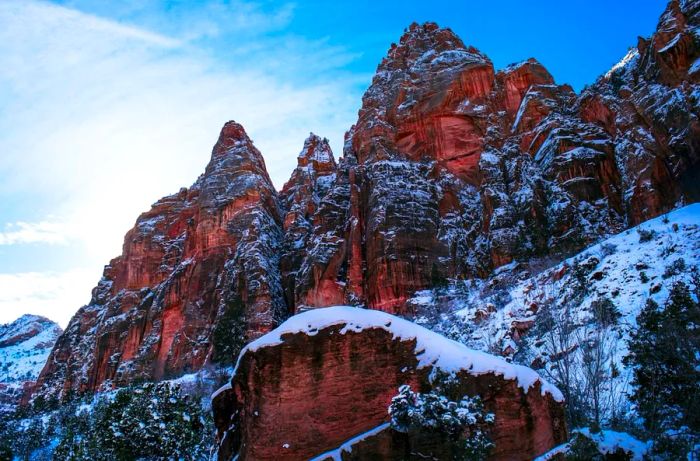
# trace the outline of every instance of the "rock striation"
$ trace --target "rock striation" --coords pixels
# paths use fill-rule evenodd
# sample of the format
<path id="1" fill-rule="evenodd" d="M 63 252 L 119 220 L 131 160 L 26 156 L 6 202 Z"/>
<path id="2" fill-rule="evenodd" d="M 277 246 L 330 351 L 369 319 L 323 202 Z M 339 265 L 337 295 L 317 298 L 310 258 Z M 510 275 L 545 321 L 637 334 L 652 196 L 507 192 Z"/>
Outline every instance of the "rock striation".
<path id="1" fill-rule="evenodd" d="M 495 446 L 489 458 L 493 460 L 532 459 L 564 441 L 566 434 L 563 399 L 559 391 L 540 378 L 534 371 L 467 348 L 405 320 L 382 312 L 342 306 L 306 312 L 293 317 L 275 330 L 248 345 L 241 354 L 232 381 L 214 396 L 213 406 L 220 439 L 219 460 L 277 459 L 281 460 L 332 459 L 326 453 L 359 435 L 370 433 L 371 437 L 363 437 L 363 455 L 359 459 L 402 459 L 407 441 L 386 424 L 389 420 L 388 407 L 400 385 L 407 384 L 424 392 L 430 389 L 438 372 L 455 376 L 460 395 L 479 395 L 496 420 L 489 434 Z M 369 443 L 369 439 L 383 439 L 383 443 Z"/>

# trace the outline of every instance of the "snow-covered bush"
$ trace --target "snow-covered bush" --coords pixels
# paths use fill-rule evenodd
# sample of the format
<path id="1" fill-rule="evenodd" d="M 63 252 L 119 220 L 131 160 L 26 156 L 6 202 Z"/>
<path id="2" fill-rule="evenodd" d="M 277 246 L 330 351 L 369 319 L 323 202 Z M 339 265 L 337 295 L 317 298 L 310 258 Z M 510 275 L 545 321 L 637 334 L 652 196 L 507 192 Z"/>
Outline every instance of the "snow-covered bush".
<path id="1" fill-rule="evenodd" d="M 637 232 L 639 236 L 639 243 L 643 243 L 651 241 L 655 236 L 657 232 L 652 229 L 645 229 L 641 227 L 637 229 Z"/>
<path id="2" fill-rule="evenodd" d="M 664 272 L 662 276 L 664 278 L 670 278 L 678 275 L 686 271 L 686 264 L 684 258 L 678 258 L 668 265 L 666 267 Z"/>
<path id="3" fill-rule="evenodd" d="M 494 415 L 485 411 L 479 397 L 471 397 L 465 396 L 454 402 L 437 390 L 426 393 L 414 393 L 409 385 L 404 385 L 399 388 L 398 394 L 393 397 L 389 409 L 389 413 L 391 417 L 391 427 L 400 432 L 406 433 L 410 436 L 427 435 L 443 439 L 454 460 L 476 460 L 485 459 L 493 445 L 490 440 L 486 431 L 487 427 L 494 422 Z"/>

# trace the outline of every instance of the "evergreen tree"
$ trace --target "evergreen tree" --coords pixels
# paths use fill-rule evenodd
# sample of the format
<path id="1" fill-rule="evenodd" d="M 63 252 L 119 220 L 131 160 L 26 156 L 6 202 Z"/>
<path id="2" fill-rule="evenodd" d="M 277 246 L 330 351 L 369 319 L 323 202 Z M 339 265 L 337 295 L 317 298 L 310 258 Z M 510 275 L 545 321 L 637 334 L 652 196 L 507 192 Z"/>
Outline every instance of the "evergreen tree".
<path id="1" fill-rule="evenodd" d="M 410 440 L 417 441 L 427 438 L 433 440 L 438 439 L 443 442 L 438 445 L 447 450 L 454 461 L 486 459 L 493 445 L 485 429 L 494 422 L 494 415 L 485 411 L 479 397 L 463 397 L 457 401 L 453 401 L 443 394 L 443 390 L 437 388 L 427 393 L 414 393 L 409 385 L 403 385 L 392 399 L 389 409 L 391 420 L 391 427 L 397 431 L 408 434 Z M 435 458 L 435 454 L 423 453 L 422 456 Z"/>
<path id="2" fill-rule="evenodd" d="M 635 390 L 632 399 L 636 404 L 639 413 L 644 419 L 644 425 L 660 447 L 664 434 L 690 431 L 696 437 L 700 432 L 700 306 L 693 298 L 687 285 L 678 281 L 672 288 L 663 309 L 654 300 L 649 300 L 637 319 L 638 330 L 632 333 L 629 343 L 629 353 L 624 362 L 634 367 L 633 383 Z"/>
<path id="3" fill-rule="evenodd" d="M 245 306 L 240 297 L 236 296 L 227 304 L 224 312 L 217 321 L 212 334 L 213 350 L 212 361 L 226 365 L 234 363 L 246 342 Z"/>
<path id="4" fill-rule="evenodd" d="M 56 460 L 79 460 L 108 459 L 122 461 L 138 459 L 155 460 L 177 459 L 182 460 L 205 459 L 208 445 L 204 431 L 204 416 L 199 405 L 182 394 L 179 386 L 168 382 L 129 387 L 118 391 L 112 397 L 101 400 L 86 420 L 68 424 L 54 454 Z"/>

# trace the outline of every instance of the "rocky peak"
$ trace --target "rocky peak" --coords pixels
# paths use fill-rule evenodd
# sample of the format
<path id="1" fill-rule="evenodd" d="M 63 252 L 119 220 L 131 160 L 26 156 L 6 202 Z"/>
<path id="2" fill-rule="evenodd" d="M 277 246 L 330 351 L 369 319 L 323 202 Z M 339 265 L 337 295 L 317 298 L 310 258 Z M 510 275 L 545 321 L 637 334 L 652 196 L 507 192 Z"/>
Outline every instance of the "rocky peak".
<path id="1" fill-rule="evenodd" d="M 297 158 L 297 166 L 284 186 L 281 192 L 282 201 L 286 206 L 287 212 L 291 211 L 294 201 L 298 202 L 314 195 L 316 203 L 320 197 L 333 179 L 337 168 L 336 162 L 328 140 L 311 133 L 305 141 L 304 145 Z"/>
<path id="2" fill-rule="evenodd" d="M 542 64 L 532 57 L 527 60 L 518 63 L 510 65 L 496 74 L 497 81 L 502 90 L 504 99 L 504 106 L 509 115 L 513 116 L 518 111 L 521 102 L 526 92 L 534 85 L 554 85 L 554 79 Z"/>
<path id="3" fill-rule="evenodd" d="M 207 166 L 204 173 L 192 187 L 201 190 L 205 197 L 205 201 L 217 206 L 240 196 L 244 191 L 253 192 L 253 188 L 257 189 L 261 197 L 268 199 L 276 195 L 275 189 L 268 175 L 263 157 L 241 125 L 233 121 L 229 121 L 222 128 L 218 139 L 213 148 L 210 162 Z"/>
<path id="4" fill-rule="evenodd" d="M 305 141 L 304 145 L 297 158 L 297 165 L 289 180 L 284 186 L 281 193 L 282 202 L 286 205 L 287 214 L 301 211 L 299 208 L 300 202 L 306 202 L 308 198 L 317 204 L 325 191 L 335 177 L 337 166 L 333 153 L 327 139 L 311 133 Z M 308 210 L 303 215 L 308 217 L 315 210 Z"/>
<path id="5" fill-rule="evenodd" d="M 62 397 L 71 392 L 82 393 L 128 384 L 135 379 L 158 380 L 200 368 L 215 351 L 211 338 L 213 327 L 221 316 L 231 317 L 232 306 L 236 306 L 241 336 L 253 338 L 274 327 L 284 309 L 279 272 L 279 247 L 282 237 L 282 210 L 277 193 L 268 176 L 263 158 L 240 124 L 229 122 L 224 125 L 205 171 L 190 188 L 156 202 L 151 210 L 141 215 L 124 240 L 123 253 L 107 266 L 89 304 L 78 311 L 59 340 L 38 381 L 39 394 Z"/>
<path id="6" fill-rule="evenodd" d="M 336 167 L 336 163 L 327 138 L 322 138 L 311 132 L 309 136 L 305 141 L 303 149 L 298 156 L 298 167 L 306 167 L 310 165 L 317 173 L 326 173 L 335 171 Z"/>
<path id="7" fill-rule="evenodd" d="M 454 53 L 472 53 L 475 57 L 481 54 L 472 47 L 467 48 L 459 37 L 449 28 L 441 28 L 436 23 L 430 22 L 419 24 L 414 22 L 405 30 L 398 43 L 391 46 L 386 57 L 381 62 L 378 68 L 378 73 L 385 70 L 410 69 L 418 62 L 437 57 L 443 53 L 456 52 Z"/>

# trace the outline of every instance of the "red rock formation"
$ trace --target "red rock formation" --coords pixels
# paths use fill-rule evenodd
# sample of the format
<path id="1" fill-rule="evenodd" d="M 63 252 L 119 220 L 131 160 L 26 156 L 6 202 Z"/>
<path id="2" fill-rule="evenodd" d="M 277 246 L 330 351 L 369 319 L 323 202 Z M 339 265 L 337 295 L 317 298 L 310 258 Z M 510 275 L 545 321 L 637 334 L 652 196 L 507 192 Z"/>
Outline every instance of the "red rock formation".
<path id="1" fill-rule="evenodd" d="M 311 135 L 298 159 L 298 165 L 279 197 L 270 183 L 262 158 L 238 124 L 226 124 L 205 173 L 192 187 L 158 201 L 126 236 L 123 254 L 107 266 L 90 304 L 80 310 L 62 337 L 40 379 L 40 387 L 50 393 L 81 392 L 142 379 L 157 379 L 200 368 L 211 352 L 210 333 L 218 318 L 236 298 L 243 299 L 248 339 L 272 329 L 281 316 L 304 309 L 339 304 L 360 304 L 394 313 L 411 314 L 405 300 L 447 277 L 484 277 L 503 264 L 539 257 L 561 257 L 628 226 L 700 198 L 700 113 L 697 103 L 700 48 L 693 30 L 700 25 L 700 1 L 672 2 L 662 17 L 657 32 L 578 97 L 568 85 L 557 85 L 543 66 L 533 59 L 495 72 L 489 59 L 473 47 L 466 46 L 453 32 L 431 23 L 411 25 L 383 59 L 363 100 L 356 125 L 347 132 L 344 155 L 336 165 L 326 141 Z"/>
<path id="2" fill-rule="evenodd" d="M 661 19 L 656 34 L 578 97 L 568 85 L 556 85 L 551 75 L 534 58 L 495 73 L 488 57 L 466 45 L 450 31 L 429 23 L 410 26 L 398 44 L 391 47 L 364 97 L 356 125 L 349 131 L 337 178 L 318 207 L 312 232 L 307 235 L 308 251 L 297 272 L 296 307 L 316 307 L 339 303 L 360 303 L 390 312 L 407 313 L 405 303 L 412 293 L 445 276 L 486 276 L 492 269 L 512 261 L 572 252 L 626 227 L 664 212 L 682 202 L 700 199 L 700 115 L 696 102 L 698 72 L 695 63 L 700 54 L 694 29 L 700 21 L 698 2 L 671 2 Z"/>
<path id="3" fill-rule="evenodd" d="M 213 404 L 220 440 L 219 460 L 230 460 L 235 453 L 240 460 L 260 459 L 293 460 L 313 458 L 388 421 L 387 407 L 400 385 L 408 383 L 415 389 L 425 391 L 431 388 L 431 373 L 439 370 L 456 372 L 459 395 L 480 395 L 486 408 L 495 414 L 495 422 L 489 433 L 495 445 L 490 460 L 531 459 L 565 440 L 566 432 L 560 394 L 545 383 L 532 370 L 512 365 L 494 357 L 472 351 L 402 319 L 381 313 L 345 307 L 300 314 L 250 346 L 241 356 L 231 385 L 216 394 Z M 376 445 L 360 459 L 402 459 L 407 440 L 390 436 L 390 440 Z"/>
<path id="4" fill-rule="evenodd" d="M 234 297 L 242 298 L 246 307 L 246 321 L 249 337 L 253 338 L 275 327 L 278 314 L 284 310 L 276 256 L 281 238 L 281 214 L 277 195 L 268 177 L 262 157 L 238 123 L 230 122 L 223 127 L 205 172 L 192 187 L 158 201 L 149 212 L 142 214 L 125 238 L 123 253 L 107 266 L 89 304 L 78 311 L 59 340 L 38 380 L 38 392 L 59 396 L 90 391 L 128 383 L 135 379 L 159 379 L 198 369 L 205 363 L 212 347 L 210 336 L 212 327 Z"/>
<path id="5" fill-rule="evenodd" d="M 520 107 L 524 96 L 533 85 L 554 85 L 554 79 L 544 67 L 534 59 L 531 58 L 526 61 L 508 67 L 496 75 L 497 80 L 503 96 L 503 105 L 505 109 L 510 116 L 514 116 Z"/>
<path id="6" fill-rule="evenodd" d="M 284 228 L 283 255 L 280 262 L 285 296 L 289 308 L 292 313 L 298 300 L 296 290 L 297 286 L 296 273 L 306 252 L 309 236 L 313 227 L 313 217 L 317 211 L 322 197 L 324 197 L 336 177 L 337 166 L 327 139 L 323 139 L 311 133 L 297 159 L 297 167 L 293 172 L 290 179 L 284 186 L 280 194 L 283 207 L 287 210 L 284 220 Z M 333 296 L 334 291 L 332 285 L 329 290 L 325 287 L 319 286 L 318 291 L 326 295 L 314 294 L 316 305 L 321 305 L 342 303 L 344 296 Z"/>

